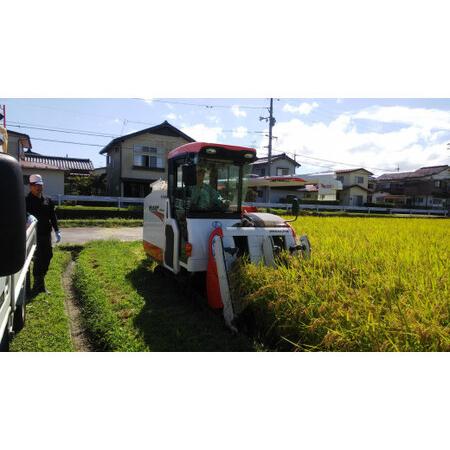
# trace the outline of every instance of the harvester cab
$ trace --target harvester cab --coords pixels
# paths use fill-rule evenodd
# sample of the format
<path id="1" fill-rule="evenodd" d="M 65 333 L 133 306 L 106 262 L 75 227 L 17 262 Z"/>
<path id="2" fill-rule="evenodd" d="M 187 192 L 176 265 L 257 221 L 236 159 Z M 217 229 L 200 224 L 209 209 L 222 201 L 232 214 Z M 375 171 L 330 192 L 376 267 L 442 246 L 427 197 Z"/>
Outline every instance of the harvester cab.
<path id="1" fill-rule="evenodd" d="M 309 242 L 305 236 L 298 240 L 294 230 L 287 221 L 273 214 L 255 212 L 247 213 L 242 209 L 247 197 L 247 182 L 250 172 L 250 163 L 256 160 L 256 150 L 251 148 L 195 142 L 172 150 L 168 156 L 168 181 L 158 180 L 151 185 L 151 190 L 144 202 L 144 220 L 143 243 L 145 251 L 160 264 L 175 274 L 205 275 L 206 291 L 209 306 L 215 309 L 222 309 L 226 323 L 232 329 L 236 308 L 231 297 L 228 275 L 233 263 L 239 258 L 245 256 L 253 263 L 274 266 L 277 260 L 276 255 L 283 250 L 293 253 L 299 252 L 309 255 Z"/>

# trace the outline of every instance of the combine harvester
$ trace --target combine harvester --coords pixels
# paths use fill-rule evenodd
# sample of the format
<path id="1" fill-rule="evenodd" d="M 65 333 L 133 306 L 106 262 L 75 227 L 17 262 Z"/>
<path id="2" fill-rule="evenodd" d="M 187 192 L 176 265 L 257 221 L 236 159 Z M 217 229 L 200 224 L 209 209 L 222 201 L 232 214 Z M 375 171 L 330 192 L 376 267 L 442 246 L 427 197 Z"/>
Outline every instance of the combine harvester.
<path id="1" fill-rule="evenodd" d="M 309 257 L 310 247 L 307 236 L 297 238 L 294 230 L 287 221 L 273 214 L 250 211 L 242 206 L 246 198 L 248 177 L 250 173 L 250 163 L 256 160 L 256 150 L 252 148 L 196 142 L 173 149 L 168 156 L 168 182 L 160 179 L 151 185 L 151 192 L 144 200 L 144 220 L 143 243 L 146 253 L 167 269 L 180 277 L 200 278 L 205 283 L 208 303 L 212 309 L 222 309 L 226 324 L 234 330 L 235 311 L 230 293 L 228 274 L 234 262 L 242 256 L 247 256 L 252 263 L 276 266 L 276 255 L 284 250 L 294 254 L 300 253 Z M 293 202 L 293 214 L 298 216 L 298 202 Z"/>

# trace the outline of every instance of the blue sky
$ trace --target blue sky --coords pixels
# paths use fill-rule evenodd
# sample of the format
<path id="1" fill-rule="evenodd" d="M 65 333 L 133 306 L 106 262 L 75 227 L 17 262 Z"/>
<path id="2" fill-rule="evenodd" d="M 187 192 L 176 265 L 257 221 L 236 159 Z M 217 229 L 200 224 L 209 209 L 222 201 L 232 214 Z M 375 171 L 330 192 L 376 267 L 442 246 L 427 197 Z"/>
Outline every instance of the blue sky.
<path id="1" fill-rule="evenodd" d="M 274 99 L 274 115 L 277 121 L 273 130 L 274 140 L 274 154 L 285 152 L 302 164 L 297 173 L 304 173 L 359 166 L 365 167 L 377 174 L 398 169 L 405 171 L 428 165 L 448 164 L 450 152 L 446 145 L 450 140 L 450 99 L 282 99 Z M 268 116 L 269 99 L 210 99 L 165 98 L 155 99 L 4 99 L 0 100 L 7 107 L 7 126 L 12 130 L 23 132 L 31 136 L 34 151 L 41 154 L 90 158 L 96 167 L 102 167 L 105 161 L 99 152 L 112 138 L 156 125 L 166 120 L 195 139 L 256 147 L 260 156 L 267 155 L 267 122 L 258 118 Z"/>

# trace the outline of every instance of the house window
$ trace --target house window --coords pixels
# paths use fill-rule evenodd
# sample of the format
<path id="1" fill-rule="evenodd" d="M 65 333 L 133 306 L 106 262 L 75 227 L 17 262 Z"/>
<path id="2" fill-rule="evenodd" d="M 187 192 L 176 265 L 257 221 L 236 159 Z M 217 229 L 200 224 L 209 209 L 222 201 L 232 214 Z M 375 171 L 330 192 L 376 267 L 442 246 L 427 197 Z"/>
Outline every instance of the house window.
<path id="1" fill-rule="evenodd" d="M 277 168 L 276 171 L 276 175 L 278 176 L 282 176 L 289 175 L 289 169 L 287 168 Z"/>
<path id="2" fill-rule="evenodd" d="M 364 177 L 360 176 L 355 176 L 355 180 L 356 184 L 364 184 Z"/>
<path id="3" fill-rule="evenodd" d="M 433 198 L 432 204 L 433 203 L 435 205 L 440 205 L 442 203 L 442 199 L 438 198 Z"/>
<path id="4" fill-rule="evenodd" d="M 152 168 L 157 168 L 164 169 L 165 163 L 164 150 L 153 147 L 138 145 L 134 145 L 133 152 L 133 165 L 137 167 Z"/>
<path id="5" fill-rule="evenodd" d="M 337 176 L 337 180 L 343 183 L 344 181 L 344 176 Z"/>
<path id="6" fill-rule="evenodd" d="M 423 199 L 424 201 L 423 197 L 417 197 L 416 199 L 416 203 L 423 203 Z"/>
<path id="7" fill-rule="evenodd" d="M 434 183 L 435 188 L 441 188 L 441 180 L 436 180 Z"/>
<path id="8" fill-rule="evenodd" d="M 111 155 L 108 154 L 106 158 L 106 163 L 108 167 L 114 168 L 114 160 Z"/>
<path id="9" fill-rule="evenodd" d="M 265 168 L 261 168 L 260 170 L 260 174 L 261 176 L 265 176 Z"/>

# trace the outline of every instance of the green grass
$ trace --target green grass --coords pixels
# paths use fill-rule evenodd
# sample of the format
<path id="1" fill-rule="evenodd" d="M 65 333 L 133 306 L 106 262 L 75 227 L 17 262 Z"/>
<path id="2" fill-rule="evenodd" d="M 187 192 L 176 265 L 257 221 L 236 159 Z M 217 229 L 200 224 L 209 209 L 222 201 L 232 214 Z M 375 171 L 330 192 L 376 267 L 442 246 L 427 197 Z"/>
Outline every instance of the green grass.
<path id="1" fill-rule="evenodd" d="M 111 219 L 67 219 L 59 220 L 58 223 L 61 228 L 82 227 L 103 227 L 107 228 L 128 227 L 139 227 L 143 226 L 143 219 Z"/>
<path id="2" fill-rule="evenodd" d="M 110 211 L 114 212 L 121 211 L 128 211 L 129 209 L 130 208 L 123 207 L 119 208 L 116 206 L 90 206 L 74 205 L 76 206 L 68 205 L 61 205 L 56 207 L 57 211 L 60 210 L 71 210 L 78 211 L 82 210 L 93 211 Z"/>
<path id="3" fill-rule="evenodd" d="M 42 294 L 37 295 L 27 304 L 26 311 L 26 321 L 25 326 L 14 338 L 11 344 L 11 351 L 24 352 L 40 351 L 45 352 L 59 352 L 74 351 L 71 339 L 68 319 L 65 310 L 64 303 L 65 295 L 62 284 L 62 275 L 71 258 L 68 252 L 55 248 L 53 258 L 46 279 L 47 288 L 52 292 L 50 295 Z"/>
<path id="4" fill-rule="evenodd" d="M 251 319 L 254 334 L 271 348 L 291 350 L 374 351 L 450 351 L 450 222 L 446 220 L 424 219 L 397 220 L 376 218 L 302 217 L 294 224 L 298 234 L 308 234 L 313 248 L 312 258 L 308 262 L 294 257 L 288 265 L 281 265 L 276 269 L 242 264 L 237 267 L 232 282 L 234 295 L 248 308 L 246 313 Z"/>
<path id="5" fill-rule="evenodd" d="M 210 310 L 199 301 L 190 300 L 182 293 L 171 275 L 163 275 L 146 257 L 140 242 L 98 241 L 87 245 L 78 257 L 75 275 L 75 287 L 80 297 L 85 324 L 92 338 L 102 350 L 113 351 L 225 351 L 254 350 L 253 344 L 242 335 L 234 336 L 225 328 L 222 317 Z"/>

